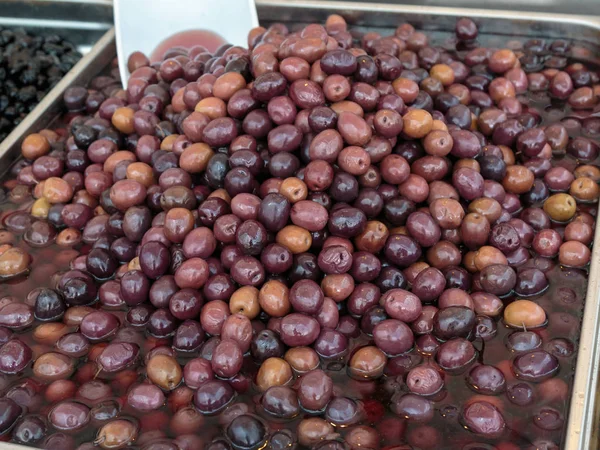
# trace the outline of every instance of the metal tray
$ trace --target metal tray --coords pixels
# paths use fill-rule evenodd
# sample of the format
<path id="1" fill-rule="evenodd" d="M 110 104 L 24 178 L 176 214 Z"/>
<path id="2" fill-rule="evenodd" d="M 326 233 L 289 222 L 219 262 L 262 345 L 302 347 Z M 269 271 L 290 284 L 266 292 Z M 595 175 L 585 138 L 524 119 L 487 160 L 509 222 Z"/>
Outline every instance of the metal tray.
<path id="1" fill-rule="evenodd" d="M 568 1 L 560 0 L 502 0 L 502 2 L 495 0 L 387 0 L 388 3 L 401 4 L 436 6 L 448 6 L 466 8 L 501 9 L 510 10 L 561 13 L 561 14 L 598 15 L 600 14 L 600 7 L 597 0 L 572 0 Z M 361 0 L 368 3 L 372 2 L 376 4 L 377 0 Z M 358 0 L 349 0 L 352 1 L 360 1 Z"/>
<path id="2" fill-rule="evenodd" d="M 547 13 L 521 13 L 513 11 L 397 5 L 340 1 L 292 0 L 256 0 L 259 18 L 262 25 L 267 25 L 273 22 L 285 22 L 292 28 L 316 21 L 323 22 L 330 13 L 342 14 L 352 27 L 361 30 L 393 31 L 399 23 L 406 21 L 436 37 L 449 37 L 453 32 L 456 18 L 466 16 L 473 18 L 479 26 L 481 40 L 488 43 L 504 43 L 510 39 L 545 38 L 566 38 L 583 48 L 579 59 L 600 65 L 600 18 L 572 15 L 567 16 Z M 562 448 L 566 450 L 598 450 L 598 416 L 596 396 L 598 386 L 600 353 L 600 245 L 595 245 L 592 252 L 592 260 L 578 350 L 578 354 L 569 412 L 568 425 Z M 54 120 L 64 91 L 69 85 L 86 83 L 105 68 L 115 55 L 114 31 L 105 34 L 92 49 L 46 97 L 19 127 L 0 146 L 0 170 L 16 157 L 20 148 L 20 142 L 27 134 L 42 129 Z M 0 450 L 22 450 L 27 447 L 8 443 L 0 443 Z M 595 242 L 600 243 L 600 220 L 595 231 Z"/>
<path id="3" fill-rule="evenodd" d="M 80 75 L 91 65 L 98 70 L 101 69 L 93 63 L 99 59 L 100 47 L 105 48 L 112 35 L 112 4 L 110 0 L 88 0 L 84 2 L 71 0 L 40 0 L 34 1 L 12 0 L 0 0 L 0 27 L 20 27 L 39 35 L 56 34 L 71 41 L 84 56 L 43 99 L 27 116 L 0 144 L 0 174 L 5 172 L 17 155 L 23 137 L 46 126 L 58 111 L 64 90 L 71 85 L 88 81 L 79 79 Z M 112 57 L 114 52 L 110 51 L 108 57 Z M 108 60 L 103 63 L 103 68 Z"/>
<path id="4" fill-rule="evenodd" d="M 395 5 L 379 3 L 338 2 L 306 0 L 257 0 L 258 14 L 262 25 L 274 22 L 285 22 L 290 26 L 318 21 L 323 22 L 330 13 L 341 14 L 352 27 L 361 30 L 385 31 L 389 34 L 403 21 L 409 22 L 419 29 L 426 30 L 435 37 L 443 38 L 453 35 L 456 18 L 467 16 L 473 18 L 478 25 L 481 40 L 490 44 L 502 44 L 511 39 L 546 38 L 566 38 L 584 49 L 580 58 L 596 65 L 600 64 L 600 17 L 594 17 L 545 13 L 524 13 L 501 10 L 434 7 L 429 5 L 423 6 Z M 600 282 L 600 245 L 594 245 L 578 351 L 576 368 L 568 417 L 568 425 L 562 448 L 566 450 L 595 450 L 599 448 L 597 398 L 600 355 Z M 594 243 L 600 243 L 600 221 L 597 221 Z"/>

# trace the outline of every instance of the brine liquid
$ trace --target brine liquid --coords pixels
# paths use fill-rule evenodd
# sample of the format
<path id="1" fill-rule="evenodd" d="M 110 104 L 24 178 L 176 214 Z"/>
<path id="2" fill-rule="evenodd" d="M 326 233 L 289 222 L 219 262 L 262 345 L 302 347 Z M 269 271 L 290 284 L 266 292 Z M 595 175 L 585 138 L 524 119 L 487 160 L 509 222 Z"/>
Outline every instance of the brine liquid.
<path id="1" fill-rule="evenodd" d="M 151 54 L 150 58 L 151 62 L 161 61 L 166 51 L 175 47 L 181 47 L 187 49 L 200 45 L 206 47 L 207 50 L 212 53 L 220 46 L 227 42 L 219 35 L 213 32 L 206 30 L 189 30 L 177 33 L 167 38 L 161 42 Z"/>

